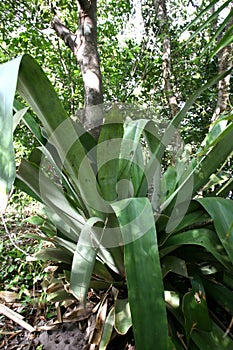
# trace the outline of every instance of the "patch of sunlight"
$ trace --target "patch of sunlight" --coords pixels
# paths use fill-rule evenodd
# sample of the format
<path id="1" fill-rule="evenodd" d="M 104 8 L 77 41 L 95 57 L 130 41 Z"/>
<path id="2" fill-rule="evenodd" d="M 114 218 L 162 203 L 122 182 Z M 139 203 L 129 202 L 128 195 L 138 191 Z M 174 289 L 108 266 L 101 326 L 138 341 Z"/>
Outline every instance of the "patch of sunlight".
<path id="1" fill-rule="evenodd" d="M 180 300 L 179 296 L 176 292 L 172 291 L 166 291 L 164 292 L 165 300 L 166 302 L 170 304 L 173 308 L 178 308 L 180 305 Z"/>

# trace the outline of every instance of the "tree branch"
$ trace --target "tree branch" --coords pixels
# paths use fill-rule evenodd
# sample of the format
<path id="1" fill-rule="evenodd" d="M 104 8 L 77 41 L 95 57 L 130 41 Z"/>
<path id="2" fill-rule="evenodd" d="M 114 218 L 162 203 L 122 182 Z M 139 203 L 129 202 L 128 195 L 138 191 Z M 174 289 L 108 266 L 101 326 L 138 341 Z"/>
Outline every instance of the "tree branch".
<path id="1" fill-rule="evenodd" d="M 59 16 L 55 16 L 51 22 L 52 29 L 54 29 L 56 33 L 72 51 L 73 53 L 75 50 L 76 45 L 77 47 L 77 35 L 69 31 L 69 30 L 62 22 L 58 17 Z"/>
<path id="2" fill-rule="evenodd" d="M 84 12 L 85 10 L 85 12 L 89 10 L 91 6 L 91 0 L 77 0 L 77 5 L 79 10 L 80 7 Z"/>

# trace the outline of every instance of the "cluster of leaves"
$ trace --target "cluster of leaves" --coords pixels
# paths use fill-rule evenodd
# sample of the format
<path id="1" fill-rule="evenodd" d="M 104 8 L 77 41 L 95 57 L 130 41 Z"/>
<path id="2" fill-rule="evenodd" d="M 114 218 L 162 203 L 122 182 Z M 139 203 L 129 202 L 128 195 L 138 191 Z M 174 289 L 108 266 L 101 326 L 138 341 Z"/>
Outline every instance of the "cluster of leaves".
<path id="1" fill-rule="evenodd" d="M 183 335 L 183 344 L 191 349 L 200 349 L 204 347 L 232 349 L 232 341 L 227 328 L 216 309 L 215 304 L 228 315 L 232 312 L 232 214 L 233 202 L 223 198 L 232 188 L 232 181 L 228 179 L 208 198 L 195 198 L 196 193 L 208 185 L 210 175 L 216 171 L 232 151 L 233 127 L 230 116 L 216 124 L 211 131 L 201 150 L 193 157 L 189 159 L 182 154 L 177 154 L 177 163 L 164 169 L 162 157 L 178 126 L 188 110 L 203 91 L 209 88 L 229 72 L 216 77 L 193 94 L 178 114 L 167 126 L 149 119 L 126 119 L 118 109 L 106 114 L 98 141 L 94 140 L 90 134 L 84 131 L 82 126 L 68 118 L 50 83 L 34 60 L 27 55 L 3 65 L 0 72 L 3 83 L 2 95 L 8 103 L 4 105 L 4 119 L 1 142 L 1 160 L 6 166 L 2 168 L 2 203 L 5 203 L 5 192 L 11 188 L 12 183 L 46 205 L 48 219 L 38 218 L 44 239 L 54 243 L 54 247 L 42 250 L 36 256 L 62 262 L 64 269 L 70 271 L 70 290 L 65 292 L 68 299 L 70 293 L 84 303 L 89 288 L 111 290 L 114 286 L 114 302 L 108 309 L 106 303 L 101 303 L 101 314 L 106 320 L 99 346 L 105 350 L 110 340 L 113 328 L 121 334 L 126 334 L 132 324 L 137 348 L 150 350 L 156 342 L 158 349 L 183 349 L 179 334 Z M 14 157 L 12 151 L 12 114 L 13 102 L 18 110 L 13 120 L 20 120 L 19 115 L 34 134 L 41 145 L 32 151 L 28 162 L 23 159 L 15 181 Z M 43 126 L 42 130 L 36 121 L 14 98 L 15 86 L 37 114 Z M 146 141 L 146 154 L 141 142 L 142 138 Z M 54 170 L 48 175 L 48 161 Z M 46 89 L 46 96 L 40 93 Z"/>

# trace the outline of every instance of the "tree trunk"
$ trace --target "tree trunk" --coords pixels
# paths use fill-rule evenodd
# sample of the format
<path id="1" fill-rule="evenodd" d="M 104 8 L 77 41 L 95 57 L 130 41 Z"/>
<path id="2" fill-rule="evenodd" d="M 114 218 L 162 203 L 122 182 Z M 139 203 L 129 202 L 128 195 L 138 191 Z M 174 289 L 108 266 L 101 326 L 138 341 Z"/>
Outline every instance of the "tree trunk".
<path id="1" fill-rule="evenodd" d="M 100 62 L 97 47 L 97 20 L 96 11 L 97 9 L 96 4 L 97 0 L 79 0 L 77 3 L 79 15 L 78 22 L 79 25 L 76 33 L 72 33 L 62 22 L 56 15 L 52 21 L 52 28 L 56 31 L 57 35 L 63 39 L 65 43 L 73 52 L 77 60 L 81 70 L 84 86 L 85 96 L 84 94 L 85 101 L 83 113 L 79 116 L 83 124 L 84 128 L 92 133 L 94 137 L 98 137 L 103 116 L 102 115 L 102 105 L 103 101 L 102 84 L 102 80 L 100 68 Z"/>
<path id="2" fill-rule="evenodd" d="M 170 109 L 171 117 L 174 117 L 178 113 L 179 109 L 177 99 L 175 93 L 173 92 L 173 88 L 171 82 L 172 75 L 171 64 L 171 42 L 169 26 L 169 19 L 167 14 L 166 1 L 164 0 L 154 0 L 154 5 L 157 16 L 160 22 L 160 30 L 163 35 L 163 55 L 162 57 L 163 61 L 162 66 L 163 70 L 162 75 L 163 73 L 163 86 L 165 95 Z"/>
<path id="3" fill-rule="evenodd" d="M 154 5 L 156 13 L 160 23 L 160 31 L 163 36 L 162 46 L 163 50 L 162 63 L 163 87 L 165 96 L 170 110 L 170 118 L 172 119 L 179 111 L 178 103 L 177 98 L 174 92 L 174 89 L 171 82 L 172 77 L 171 50 L 171 42 L 169 22 L 169 18 L 167 12 L 166 4 L 166 0 L 154 0 Z M 171 142 L 172 149 L 171 160 L 172 164 L 176 164 L 176 156 L 182 145 L 182 141 L 179 132 L 175 132 L 175 133 Z"/>
<path id="4" fill-rule="evenodd" d="M 220 114 L 224 112 L 229 104 L 230 86 L 230 80 L 231 76 L 229 73 L 223 80 L 219 81 L 218 86 L 218 98 L 216 108 L 212 118 L 212 122 L 216 121 Z M 232 67 L 232 53 L 233 47 L 232 43 L 221 50 L 218 54 L 218 65 L 219 63 L 218 70 L 219 74 L 220 74 L 229 69 Z M 226 32 L 233 24 L 233 16 L 230 21 L 228 23 L 225 29 Z M 225 33 L 222 33 L 220 38 L 218 39 L 220 40 L 222 36 Z"/>

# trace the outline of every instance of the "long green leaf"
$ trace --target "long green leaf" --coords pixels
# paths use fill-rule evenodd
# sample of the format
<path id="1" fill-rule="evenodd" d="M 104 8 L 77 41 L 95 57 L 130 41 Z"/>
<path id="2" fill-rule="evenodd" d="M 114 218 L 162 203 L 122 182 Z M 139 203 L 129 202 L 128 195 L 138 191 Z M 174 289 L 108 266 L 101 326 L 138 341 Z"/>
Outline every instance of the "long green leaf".
<path id="1" fill-rule="evenodd" d="M 209 332 L 212 330 L 212 323 L 209 314 L 206 299 L 205 291 L 201 281 L 199 277 L 194 276 L 192 280 L 192 289 L 184 295 L 182 303 L 182 308 L 185 320 L 185 326 L 187 342 L 189 343 L 190 337 L 193 331 L 197 329 L 197 330 L 201 330 Z"/>
<path id="2" fill-rule="evenodd" d="M 224 30 L 226 26 L 230 20 L 232 16 L 232 11 L 230 11 L 230 13 L 228 15 L 220 25 L 219 25 L 217 30 L 211 38 L 211 39 L 206 46 L 203 52 L 202 51 L 202 55 L 204 55 L 210 46 L 214 43 L 216 39 L 218 39 L 220 35 Z M 211 59 L 215 54 L 216 48 L 215 48 L 210 57 Z"/>
<path id="3" fill-rule="evenodd" d="M 30 196 L 30 197 L 35 199 L 37 201 L 41 203 L 43 203 L 43 202 L 39 195 L 38 195 L 23 181 L 18 178 L 16 178 L 14 184 L 15 187 L 20 190 L 24 192 Z"/>
<path id="4" fill-rule="evenodd" d="M 106 318 L 102 335 L 99 347 L 99 350 L 106 350 L 107 347 L 110 341 L 112 333 L 114 322 L 114 307 L 112 307 L 109 312 Z"/>
<path id="5" fill-rule="evenodd" d="M 85 200 L 90 213 L 96 212 L 97 208 L 105 212 L 106 206 L 98 192 L 98 186 L 96 178 L 85 150 L 80 140 L 81 136 L 78 132 L 76 127 L 71 119 L 67 117 L 66 113 L 52 85 L 36 61 L 30 55 L 25 55 L 7 64 L 3 64 L 1 69 L 3 78 L 3 93 L 1 96 L 9 106 L 8 109 L 12 111 L 13 96 L 15 92 L 17 79 L 18 78 L 17 90 L 20 94 L 28 103 L 39 118 L 43 125 L 49 141 L 56 149 L 66 170 L 70 176 L 73 185 L 81 194 Z M 8 170 L 3 177 L 6 183 L 8 177 L 11 184 L 14 179 L 14 168 L 11 176 Z M 8 89 L 12 94 L 11 101 L 6 100 L 7 92 Z M 4 118 L 8 120 L 11 116 L 4 108 Z M 12 137 L 7 136 L 9 145 L 9 149 L 12 149 Z M 9 72 L 13 72 L 14 76 L 9 80 Z M 12 128 L 9 124 L 9 130 L 7 135 L 12 133 Z M 7 79 L 8 85 L 4 83 Z"/>
<path id="6" fill-rule="evenodd" d="M 0 213 L 4 212 L 7 204 L 8 197 L 8 193 L 11 189 L 15 178 L 15 164 L 13 142 L 13 104 L 16 87 L 17 83 L 17 79 L 20 61 L 20 58 L 17 58 L 0 66 Z"/>
<path id="7" fill-rule="evenodd" d="M 171 236 L 166 242 L 163 247 L 160 251 L 160 256 L 162 257 L 166 255 L 177 248 L 186 245 L 196 245 L 201 246 L 207 249 L 223 266 L 227 267 L 229 260 L 226 255 L 219 239 L 214 231 L 207 229 L 200 228 L 198 229 L 188 230 L 188 231 Z"/>
<path id="8" fill-rule="evenodd" d="M 85 222 L 83 217 L 73 208 L 66 198 L 64 193 L 62 192 L 60 188 L 41 172 L 40 172 L 38 168 L 32 164 L 23 160 L 17 175 L 18 179 L 22 181 L 39 197 L 40 197 L 44 204 L 52 209 L 60 218 L 61 224 L 60 229 L 64 228 L 63 227 L 62 220 L 66 223 L 70 229 L 66 234 L 72 239 L 76 242 L 83 226 Z"/>
<path id="9" fill-rule="evenodd" d="M 198 28 L 189 39 L 188 43 L 191 40 L 199 33 L 205 28 L 214 20 L 215 20 L 220 12 L 227 7 L 231 0 L 227 0 L 211 15 L 207 18 L 202 25 L 198 26 Z M 213 0 L 210 4 L 203 9 L 195 18 L 184 30 L 187 30 L 192 26 L 201 18 L 213 8 L 213 6 L 220 0 Z"/>
<path id="10" fill-rule="evenodd" d="M 233 313 L 233 294 L 232 290 L 228 288 L 224 285 L 219 283 L 216 283 L 207 279 L 203 279 L 203 283 L 205 288 L 208 293 L 208 294 L 215 302 L 223 307 L 228 312 L 232 315 Z"/>
<path id="11" fill-rule="evenodd" d="M 140 119 L 136 120 L 132 120 L 127 125 L 126 123 L 121 145 L 119 174 L 118 179 L 123 181 L 119 183 L 122 185 L 119 189 L 119 198 L 125 198 L 132 194 L 136 196 L 140 187 L 139 186 L 142 181 L 142 176 L 144 176 L 144 171 L 142 172 L 138 169 L 142 168 L 141 158 L 139 154 L 139 149 L 141 146 L 141 139 L 144 132 L 147 126 L 151 121 L 144 119 Z M 132 174 L 134 188 L 130 188 L 130 180 Z M 143 195 L 146 195 L 148 186 L 145 187 Z M 124 180 L 129 180 L 125 182 Z"/>
<path id="12" fill-rule="evenodd" d="M 171 138 L 174 134 L 174 132 L 179 126 L 181 121 L 182 121 L 189 109 L 200 95 L 207 89 L 208 89 L 229 74 L 230 74 L 233 68 L 232 68 L 227 71 L 217 75 L 210 80 L 204 85 L 194 92 L 184 106 L 178 113 L 170 123 L 165 133 L 165 137 L 164 142 L 166 145 L 170 142 Z"/>
<path id="13" fill-rule="evenodd" d="M 59 262 L 61 262 L 61 261 L 67 264 L 71 265 L 72 261 L 72 254 L 70 254 L 70 252 L 65 250 L 62 248 L 54 247 L 56 248 L 45 248 L 40 250 L 36 253 L 33 255 L 38 259 L 45 260 L 49 261 L 48 260 Z"/>
<path id="14" fill-rule="evenodd" d="M 221 50 L 225 47 L 229 45 L 233 42 L 233 26 L 232 24 L 229 28 L 218 43 L 215 48 L 211 55 L 211 58 L 215 55 Z M 230 16 L 232 17 L 233 15 L 233 9 L 229 15 Z"/>
<path id="15" fill-rule="evenodd" d="M 219 142 L 206 154 L 200 158 L 201 159 L 196 162 L 195 158 L 183 174 L 187 176 L 183 176 L 183 179 L 177 188 L 164 203 L 162 203 L 160 207 L 162 211 L 169 206 L 176 209 L 172 213 L 166 228 L 167 232 L 173 231 L 183 218 L 188 205 L 190 201 L 192 196 L 208 183 L 210 177 L 221 165 L 231 153 L 233 148 L 233 125 L 232 123 L 221 133 L 224 135 L 219 135 L 218 138 Z"/>
<path id="16" fill-rule="evenodd" d="M 102 194 L 104 199 L 108 201 L 114 201 L 117 197 L 117 185 L 119 165 L 119 155 L 121 146 L 121 142 L 123 135 L 123 126 L 122 117 L 119 110 L 114 108 L 105 116 L 105 120 L 104 124 L 101 129 L 100 135 L 98 140 L 97 153 L 98 175 L 98 180 Z"/>
<path id="17" fill-rule="evenodd" d="M 229 257 L 233 265 L 233 201 L 227 199 L 221 198 L 202 198 L 197 200 L 205 209 L 213 219 L 214 225 L 219 238 Z"/>
<path id="18" fill-rule="evenodd" d="M 41 145 L 45 145 L 47 140 L 44 138 L 41 132 L 41 127 L 39 123 L 33 117 L 33 116 L 28 112 L 24 114 L 23 119 L 24 124 L 25 124 L 36 138 Z M 15 99 L 14 102 L 14 106 L 15 110 L 20 110 L 24 108 L 24 105 Z"/>
<path id="19" fill-rule="evenodd" d="M 129 301 L 133 324 L 134 333 L 136 341 L 136 346 L 138 350 L 149 350 L 154 349 L 155 343 L 158 350 L 168 349 L 168 333 L 166 313 L 162 275 L 159 257 L 153 214 L 149 200 L 146 198 L 131 198 L 117 202 L 112 205 L 119 221 L 125 246 L 125 262 Z"/>
<path id="20" fill-rule="evenodd" d="M 164 278 L 169 272 L 172 272 L 182 276 L 188 277 L 188 274 L 186 265 L 185 261 L 175 256 L 172 256 L 168 255 L 161 259 L 162 271 L 162 272 Z"/>
<path id="21" fill-rule="evenodd" d="M 15 115 L 14 113 L 13 122 L 13 133 L 20 122 L 22 118 L 23 118 L 26 113 L 28 109 L 29 108 L 23 108 L 20 110 L 16 111 Z"/>
<path id="22" fill-rule="evenodd" d="M 160 163 L 165 150 L 167 146 L 171 141 L 175 133 L 181 122 L 190 108 L 199 96 L 207 89 L 221 80 L 233 70 L 229 68 L 229 70 L 221 74 L 214 77 L 213 79 L 209 81 L 203 86 L 193 93 L 182 109 L 178 113 L 169 124 L 165 131 L 160 143 L 155 149 L 155 151 L 152 155 L 150 160 L 145 169 L 145 176 L 143 177 L 137 196 L 144 196 L 147 189 L 147 184 L 152 182 L 153 177 L 156 169 Z M 188 184 L 184 181 L 184 185 Z M 192 176 L 192 173 L 189 174 Z M 189 180 L 189 178 L 186 179 Z"/>
<path id="23" fill-rule="evenodd" d="M 177 232 L 186 229 L 186 231 L 188 227 L 190 228 L 194 225 L 198 223 L 205 222 L 209 217 L 207 213 L 201 208 L 190 212 L 185 215 L 182 221 L 176 229 Z"/>
<path id="24" fill-rule="evenodd" d="M 226 336 L 225 335 L 223 330 L 213 322 L 212 327 L 213 325 L 212 331 L 208 332 L 200 330 L 194 330 L 191 335 L 191 338 L 195 345 L 195 347 L 191 346 L 190 345 L 190 349 L 198 349 L 203 350 L 201 349 L 210 350 L 232 350 L 233 346 L 233 342 L 231 338 Z M 169 311 L 173 314 L 182 326 L 184 326 L 184 321 L 181 314 L 179 309 L 169 307 Z"/>
<path id="25" fill-rule="evenodd" d="M 86 300 L 86 296 L 90 285 L 91 277 L 95 263 L 98 250 L 96 246 L 92 241 L 93 236 L 92 231 L 94 224 L 101 221 L 99 218 L 92 217 L 87 221 L 82 230 L 80 236 L 79 240 L 77 244 L 73 259 L 71 271 L 70 289 L 75 296 L 77 298 L 85 305 Z"/>
<path id="26" fill-rule="evenodd" d="M 213 323 L 213 328 L 212 332 L 198 331 L 194 331 L 192 334 L 192 339 L 199 349 L 212 350 L 232 350 L 233 346 L 233 342 L 231 338 L 226 336 L 225 335 L 223 330 L 215 323 Z"/>
<path id="27" fill-rule="evenodd" d="M 128 299 L 121 299 L 117 298 L 117 299 L 115 302 L 115 329 L 116 329 L 118 333 L 123 335 L 126 334 L 132 325 L 132 321 L 131 316 L 130 307 Z"/>
<path id="28" fill-rule="evenodd" d="M 233 190 L 233 178 L 230 178 L 226 183 L 215 191 L 217 196 L 226 197 L 224 198 L 228 197 L 229 193 Z"/>
<path id="29" fill-rule="evenodd" d="M 210 175 L 214 173 L 221 165 L 232 152 L 233 146 L 233 122 L 224 130 L 224 137 L 220 139 L 220 141 L 200 160 L 196 167 L 196 171 L 194 175 L 193 193 L 195 193 L 201 189 L 209 180 Z"/>

